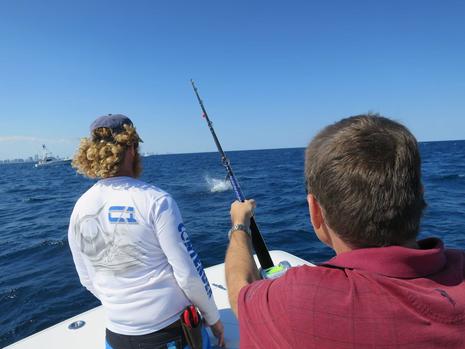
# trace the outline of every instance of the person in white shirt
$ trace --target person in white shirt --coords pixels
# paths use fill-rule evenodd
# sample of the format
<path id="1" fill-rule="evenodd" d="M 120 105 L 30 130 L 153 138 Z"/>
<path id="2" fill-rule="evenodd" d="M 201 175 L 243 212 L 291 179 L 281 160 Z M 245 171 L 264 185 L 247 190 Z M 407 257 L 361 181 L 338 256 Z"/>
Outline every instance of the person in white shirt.
<path id="1" fill-rule="evenodd" d="M 197 253 L 193 249 L 175 201 L 167 192 L 137 179 L 141 171 L 138 145 L 141 141 L 131 120 L 126 116 L 109 114 L 96 119 L 90 127 L 91 137 L 82 139 L 72 165 L 84 176 L 101 179 L 79 198 L 71 215 L 68 237 L 73 258 L 81 283 L 100 300 L 106 311 L 106 346 L 113 349 L 136 348 L 146 345 L 155 348 L 184 348 L 186 344 L 179 319 L 186 306 L 192 304 L 199 308 L 205 320 L 218 340 L 218 345 L 224 346 L 224 331 L 209 283 Z M 208 337 L 204 334 L 204 347 L 209 345 Z"/>

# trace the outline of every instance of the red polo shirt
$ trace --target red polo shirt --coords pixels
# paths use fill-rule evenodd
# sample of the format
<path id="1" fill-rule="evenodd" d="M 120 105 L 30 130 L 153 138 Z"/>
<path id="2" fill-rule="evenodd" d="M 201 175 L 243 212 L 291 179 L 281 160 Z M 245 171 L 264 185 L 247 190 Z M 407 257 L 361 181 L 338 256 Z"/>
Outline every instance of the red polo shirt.
<path id="1" fill-rule="evenodd" d="M 241 289 L 239 300 L 240 348 L 333 348 L 465 348 L 465 255 L 463 251 L 444 249 L 443 244 L 439 239 L 430 238 L 419 242 L 420 249 L 413 249 L 397 246 L 361 249 L 341 254 L 320 266 L 314 267 L 304 266 L 292 268 L 280 279 L 255 282 Z"/>

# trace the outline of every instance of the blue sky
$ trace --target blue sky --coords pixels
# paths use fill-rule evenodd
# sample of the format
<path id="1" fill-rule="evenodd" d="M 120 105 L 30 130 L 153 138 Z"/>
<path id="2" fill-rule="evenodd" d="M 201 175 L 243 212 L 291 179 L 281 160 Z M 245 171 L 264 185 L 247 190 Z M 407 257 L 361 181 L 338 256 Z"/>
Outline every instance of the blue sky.
<path id="1" fill-rule="evenodd" d="M 124 113 L 132 118 L 144 140 L 143 151 L 166 153 L 215 151 L 215 147 L 189 84 L 190 77 L 195 80 L 225 150 L 302 147 L 324 126 L 346 116 L 372 111 L 394 118 L 409 127 L 420 141 L 465 139 L 465 2 L 461 1 L 182 1 L 45 1 L 1 0 L 0 8 L 0 159 L 29 156 L 39 152 L 42 143 L 46 143 L 51 151 L 62 156 L 72 155 L 80 137 L 88 135 L 88 126 L 97 116 L 109 113 Z"/>

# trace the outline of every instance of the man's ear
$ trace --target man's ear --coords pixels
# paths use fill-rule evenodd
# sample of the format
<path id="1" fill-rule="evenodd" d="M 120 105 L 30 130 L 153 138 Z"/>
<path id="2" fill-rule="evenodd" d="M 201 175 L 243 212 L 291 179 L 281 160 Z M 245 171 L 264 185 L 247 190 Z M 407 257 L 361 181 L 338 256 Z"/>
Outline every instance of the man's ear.
<path id="1" fill-rule="evenodd" d="M 311 194 L 309 193 L 307 196 L 307 200 L 312 224 L 315 230 L 320 228 L 323 222 L 322 210 L 318 202 L 315 197 Z"/>
<path id="2" fill-rule="evenodd" d="M 311 194 L 307 194 L 307 202 L 308 202 L 311 221 L 314 231 L 317 236 L 319 240 L 330 247 L 333 247 L 331 234 L 326 224 L 322 208 L 316 198 Z"/>

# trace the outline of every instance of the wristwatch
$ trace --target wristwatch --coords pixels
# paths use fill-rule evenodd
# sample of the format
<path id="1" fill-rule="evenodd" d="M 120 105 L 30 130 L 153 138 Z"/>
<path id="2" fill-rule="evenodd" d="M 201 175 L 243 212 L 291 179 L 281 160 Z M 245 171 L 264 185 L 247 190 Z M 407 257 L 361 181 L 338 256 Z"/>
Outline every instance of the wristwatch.
<path id="1" fill-rule="evenodd" d="M 243 224 L 234 224 L 230 230 L 229 229 L 228 236 L 229 241 L 231 238 L 231 234 L 236 231 L 241 231 L 246 232 L 249 237 L 251 237 L 251 233 L 250 229 Z"/>

